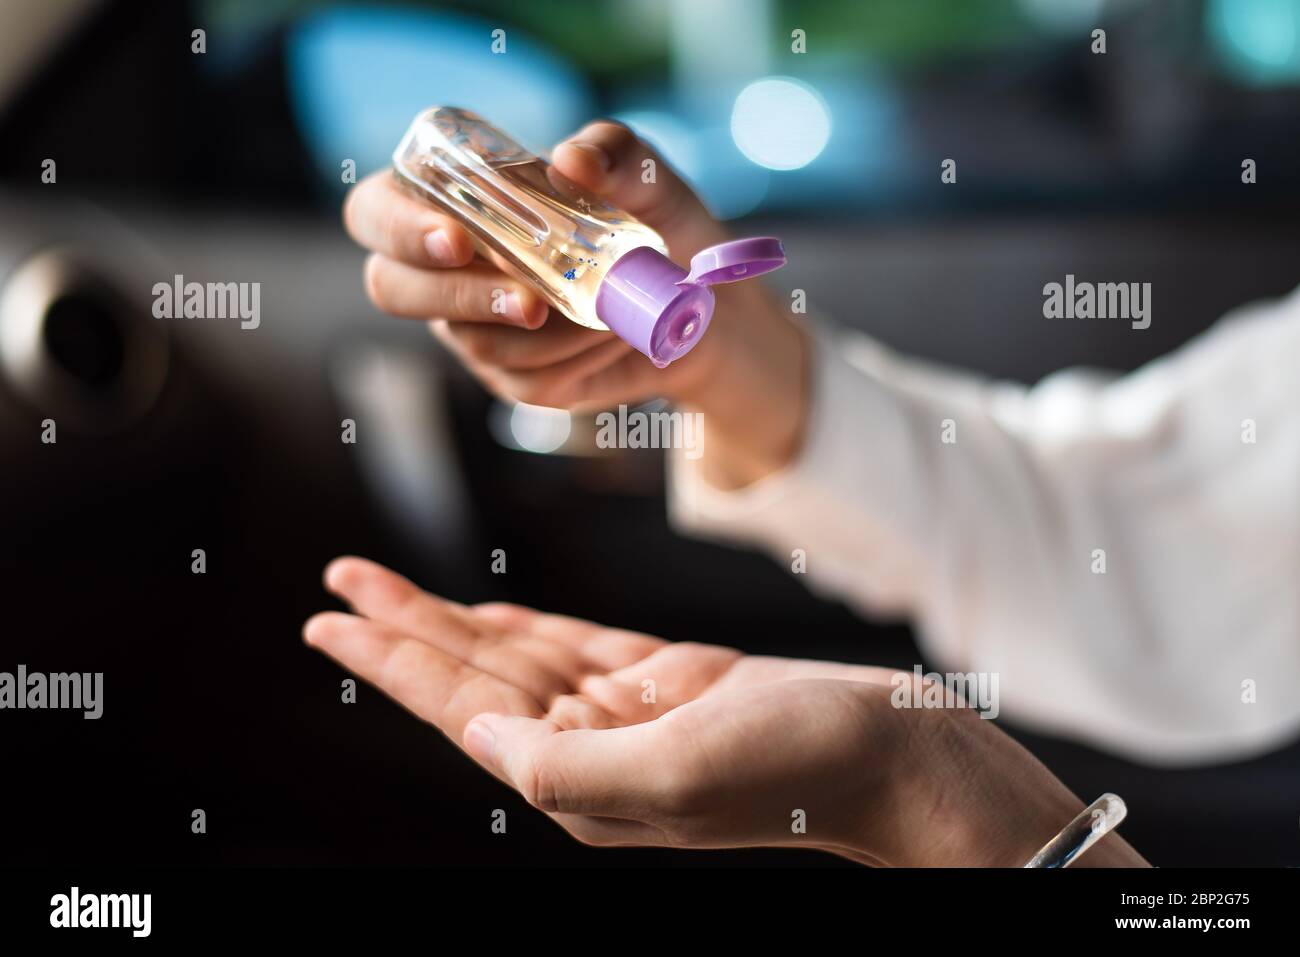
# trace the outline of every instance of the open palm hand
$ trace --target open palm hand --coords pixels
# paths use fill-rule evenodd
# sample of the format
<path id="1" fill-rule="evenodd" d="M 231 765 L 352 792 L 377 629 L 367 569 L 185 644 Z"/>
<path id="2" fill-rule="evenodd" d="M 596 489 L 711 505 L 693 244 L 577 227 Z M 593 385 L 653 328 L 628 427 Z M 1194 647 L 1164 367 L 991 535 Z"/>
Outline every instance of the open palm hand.
<path id="1" fill-rule="evenodd" d="M 929 768 L 981 762 L 1006 766 L 1056 797 L 1054 815 L 1083 805 L 1019 746 L 967 711 L 904 711 L 890 705 L 896 673 L 886 669 L 805 660 L 750 656 L 723 646 L 680 643 L 506 604 L 465 606 L 433 596 L 376 563 L 343 557 L 326 569 L 326 587 L 346 601 L 355 614 L 325 612 L 305 625 L 304 639 L 438 728 L 487 769 L 585 843 L 713 847 L 787 844 L 827 850 L 872 863 L 913 863 L 956 842 L 949 824 L 963 823 L 970 811 L 941 786 Z M 979 795 L 983 803 L 1011 800 L 1017 784 L 1014 773 L 1002 792 Z M 1017 842 L 1014 855 L 1033 853 L 1039 835 Z M 986 841 L 998 822 L 981 823 Z M 993 813 L 1009 819 L 1016 818 L 1011 807 Z"/>

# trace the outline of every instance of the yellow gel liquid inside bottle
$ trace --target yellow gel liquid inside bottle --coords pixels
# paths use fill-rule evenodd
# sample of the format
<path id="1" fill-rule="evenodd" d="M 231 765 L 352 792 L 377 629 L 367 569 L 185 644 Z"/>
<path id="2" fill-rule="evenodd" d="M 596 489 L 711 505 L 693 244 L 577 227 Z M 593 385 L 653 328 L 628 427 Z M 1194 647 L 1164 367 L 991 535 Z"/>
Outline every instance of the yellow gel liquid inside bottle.
<path id="1" fill-rule="evenodd" d="M 583 190 L 559 174 L 548 161 L 528 151 L 472 112 L 450 107 L 433 107 L 419 114 L 393 154 L 394 171 L 402 184 L 451 214 L 470 231 L 483 255 L 535 286 L 553 307 L 578 324 L 601 331 L 608 328 L 597 316 L 594 300 L 607 270 L 629 250 L 647 246 L 666 256 L 667 248 L 657 232 Z"/>

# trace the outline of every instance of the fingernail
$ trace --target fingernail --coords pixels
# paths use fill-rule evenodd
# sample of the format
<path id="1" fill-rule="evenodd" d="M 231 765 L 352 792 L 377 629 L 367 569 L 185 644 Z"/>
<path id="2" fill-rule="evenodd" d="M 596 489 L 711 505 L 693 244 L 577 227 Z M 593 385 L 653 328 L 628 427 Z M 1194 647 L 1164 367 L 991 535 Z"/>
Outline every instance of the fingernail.
<path id="1" fill-rule="evenodd" d="M 518 324 L 527 327 L 531 325 L 522 297 L 518 292 L 512 292 L 507 295 L 505 305 L 505 313 L 507 317 L 513 320 Z M 533 308 L 533 312 L 538 311 Z"/>
<path id="2" fill-rule="evenodd" d="M 425 247 L 432 260 L 440 265 L 453 265 L 455 253 L 445 230 L 439 229 L 425 235 Z"/>
<path id="3" fill-rule="evenodd" d="M 608 171 L 612 165 L 612 158 L 608 152 L 598 145 L 589 142 L 571 141 L 569 145 L 585 153 L 595 160 L 603 171 Z"/>
<path id="4" fill-rule="evenodd" d="M 494 761 L 496 738 L 491 729 L 484 723 L 477 721 L 473 721 L 467 727 L 464 734 L 464 744 L 467 751 L 476 759 L 484 763 L 490 764 Z"/>
<path id="5" fill-rule="evenodd" d="M 534 298 L 529 297 L 526 307 L 522 296 L 517 292 L 511 292 L 506 296 L 505 305 L 505 316 L 526 329 L 534 329 L 542 325 L 548 316 L 549 310 L 545 303 Z"/>

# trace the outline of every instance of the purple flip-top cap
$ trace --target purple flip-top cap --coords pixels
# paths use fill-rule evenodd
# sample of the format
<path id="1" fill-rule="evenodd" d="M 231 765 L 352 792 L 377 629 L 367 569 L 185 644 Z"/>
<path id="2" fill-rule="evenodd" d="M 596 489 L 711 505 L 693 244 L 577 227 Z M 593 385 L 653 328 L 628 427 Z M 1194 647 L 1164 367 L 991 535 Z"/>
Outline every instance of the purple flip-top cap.
<path id="1" fill-rule="evenodd" d="M 716 300 L 708 286 L 742 280 L 779 268 L 787 260 L 780 240 L 774 237 L 754 237 L 711 246 L 693 256 L 689 273 L 652 247 L 638 247 L 623 255 L 608 271 L 598 291 L 595 306 L 598 318 L 619 336 L 662 368 L 689 352 L 702 337 L 710 321 Z"/>

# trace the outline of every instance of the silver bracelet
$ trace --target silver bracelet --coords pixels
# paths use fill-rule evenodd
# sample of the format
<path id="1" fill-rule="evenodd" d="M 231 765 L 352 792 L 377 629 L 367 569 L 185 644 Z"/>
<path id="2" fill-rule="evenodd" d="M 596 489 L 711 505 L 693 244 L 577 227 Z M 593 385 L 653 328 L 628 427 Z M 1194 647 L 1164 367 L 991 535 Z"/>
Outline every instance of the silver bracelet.
<path id="1" fill-rule="evenodd" d="M 1074 861 L 1119 824 L 1126 816 L 1127 810 L 1124 801 L 1115 794 L 1106 793 L 1087 807 L 1025 864 L 1024 868 L 1062 868 L 1070 866 Z"/>

